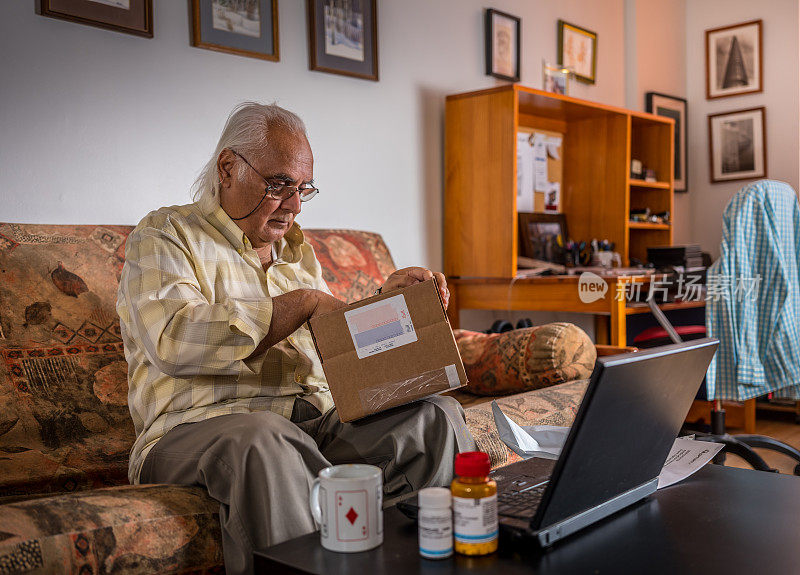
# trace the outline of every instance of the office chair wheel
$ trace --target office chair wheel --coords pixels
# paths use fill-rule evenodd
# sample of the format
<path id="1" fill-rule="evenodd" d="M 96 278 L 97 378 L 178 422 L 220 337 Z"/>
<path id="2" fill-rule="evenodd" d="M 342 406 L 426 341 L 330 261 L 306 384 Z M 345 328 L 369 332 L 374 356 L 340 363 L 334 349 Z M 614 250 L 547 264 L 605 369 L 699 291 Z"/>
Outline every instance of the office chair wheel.
<path id="1" fill-rule="evenodd" d="M 800 464 L 799 464 L 795 466 L 793 474 L 800 477 Z"/>
<path id="2" fill-rule="evenodd" d="M 523 318 L 518 321 L 516 325 L 516 329 L 521 329 L 533 327 L 533 323 L 531 319 L 529 318 Z"/>

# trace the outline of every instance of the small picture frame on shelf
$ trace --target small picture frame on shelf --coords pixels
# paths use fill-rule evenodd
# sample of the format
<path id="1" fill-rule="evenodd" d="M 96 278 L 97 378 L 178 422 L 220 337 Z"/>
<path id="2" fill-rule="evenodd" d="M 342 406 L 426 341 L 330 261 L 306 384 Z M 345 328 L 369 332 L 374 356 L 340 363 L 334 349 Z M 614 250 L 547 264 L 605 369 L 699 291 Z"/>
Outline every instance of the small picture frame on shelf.
<path id="1" fill-rule="evenodd" d="M 485 15 L 485 44 L 486 74 L 501 79 L 516 82 L 520 81 L 521 23 L 520 18 L 494 9 L 487 9 Z"/>
<path id="2" fill-rule="evenodd" d="M 597 33 L 568 23 L 559 19 L 558 24 L 558 61 L 559 65 L 570 70 L 577 80 L 591 84 L 596 84 Z"/>
<path id="3" fill-rule="evenodd" d="M 687 103 L 686 99 L 648 91 L 646 95 L 646 111 L 660 116 L 674 119 L 674 192 L 686 192 L 688 179 L 687 150 Z"/>
<path id="4" fill-rule="evenodd" d="M 565 214 L 552 214 L 519 212 L 518 217 L 519 254 L 528 258 L 559 264 L 565 263 L 565 254 L 563 246 L 568 242 L 568 236 L 566 218 Z"/>
<path id="5" fill-rule="evenodd" d="M 309 70 L 341 75 L 379 82 L 378 63 L 378 35 L 377 0 L 361 0 L 357 2 L 343 2 L 336 0 L 308 0 Z"/>
<path id="6" fill-rule="evenodd" d="M 570 70 L 564 67 L 551 65 L 543 60 L 543 90 L 547 92 L 563 95 L 569 95 L 569 82 Z"/>
<path id="7" fill-rule="evenodd" d="M 151 38 L 153 37 L 153 0 L 37 0 L 35 5 L 36 13 L 44 16 L 102 28 L 114 31 Z"/>
<path id="8" fill-rule="evenodd" d="M 730 26 L 706 30 L 706 87 L 707 99 L 711 99 L 763 92 L 762 72 L 763 68 L 762 45 L 762 20 L 755 20 Z"/>
<path id="9" fill-rule="evenodd" d="M 191 0 L 192 24 L 192 46 L 226 53 L 279 62 L 278 9 L 278 0 Z"/>
<path id="10" fill-rule="evenodd" d="M 712 183 L 741 180 L 767 178 L 767 168 L 765 107 L 708 115 L 710 165 L 711 169 L 710 179 Z"/>

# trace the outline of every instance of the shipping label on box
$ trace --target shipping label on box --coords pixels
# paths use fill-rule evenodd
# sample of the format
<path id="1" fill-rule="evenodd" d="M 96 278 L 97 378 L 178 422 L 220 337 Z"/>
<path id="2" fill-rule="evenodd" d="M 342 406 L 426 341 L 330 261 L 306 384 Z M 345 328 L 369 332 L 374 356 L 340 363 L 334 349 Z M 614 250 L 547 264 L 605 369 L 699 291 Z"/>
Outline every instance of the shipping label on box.
<path id="1" fill-rule="evenodd" d="M 370 298 L 309 321 L 312 333 L 341 422 L 347 422 L 419 399 L 460 387 L 466 383 L 466 374 L 434 280 L 430 280 Z"/>

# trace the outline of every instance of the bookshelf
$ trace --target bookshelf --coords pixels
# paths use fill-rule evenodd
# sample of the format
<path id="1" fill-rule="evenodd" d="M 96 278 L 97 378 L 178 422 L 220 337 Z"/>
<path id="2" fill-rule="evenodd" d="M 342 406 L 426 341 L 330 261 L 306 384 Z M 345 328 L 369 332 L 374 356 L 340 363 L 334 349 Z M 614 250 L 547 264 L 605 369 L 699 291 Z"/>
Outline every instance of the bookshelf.
<path id="1" fill-rule="evenodd" d="M 645 261 L 647 246 L 672 244 L 672 223 L 656 224 L 630 221 L 630 209 L 649 207 L 654 212 L 673 211 L 673 123 L 670 119 L 553 94 L 517 85 L 451 95 L 446 98 L 444 229 L 445 274 L 451 277 L 513 278 L 517 272 L 518 238 L 516 196 L 517 174 L 516 136 L 520 129 L 562 133 L 561 211 L 566 215 L 569 234 L 575 240 L 607 239 L 615 243 L 625 266 L 634 258 Z M 656 182 L 630 179 L 631 158 L 638 159 L 656 172 Z"/>

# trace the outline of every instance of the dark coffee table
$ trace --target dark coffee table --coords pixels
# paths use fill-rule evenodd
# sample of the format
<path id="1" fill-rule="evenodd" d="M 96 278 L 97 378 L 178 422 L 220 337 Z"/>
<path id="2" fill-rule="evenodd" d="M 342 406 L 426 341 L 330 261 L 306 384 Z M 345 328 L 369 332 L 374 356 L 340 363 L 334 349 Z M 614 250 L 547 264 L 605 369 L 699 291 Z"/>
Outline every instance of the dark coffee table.
<path id="1" fill-rule="evenodd" d="M 518 573 L 562 574 L 569 573 L 629 573 L 668 574 L 797 573 L 800 569 L 800 477 L 709 465 L 685 481 L 670 487 L 576 535 L 558 543 L 546 551 L 505 547 L 493 556 L 478 558 L 458 556 L 438 562 L 419 558 L 416 525 L 393 507 L 385 511 L 384 544 L 372 551 L 353 554 L 340 554 L 325 550 L 320 546 L 318 533 L 307 535 L 255 553 L 256 573 L 353 574 L 360 575 L 421 573 L 428 574 L 491 573 L 510 575 Z"/>

